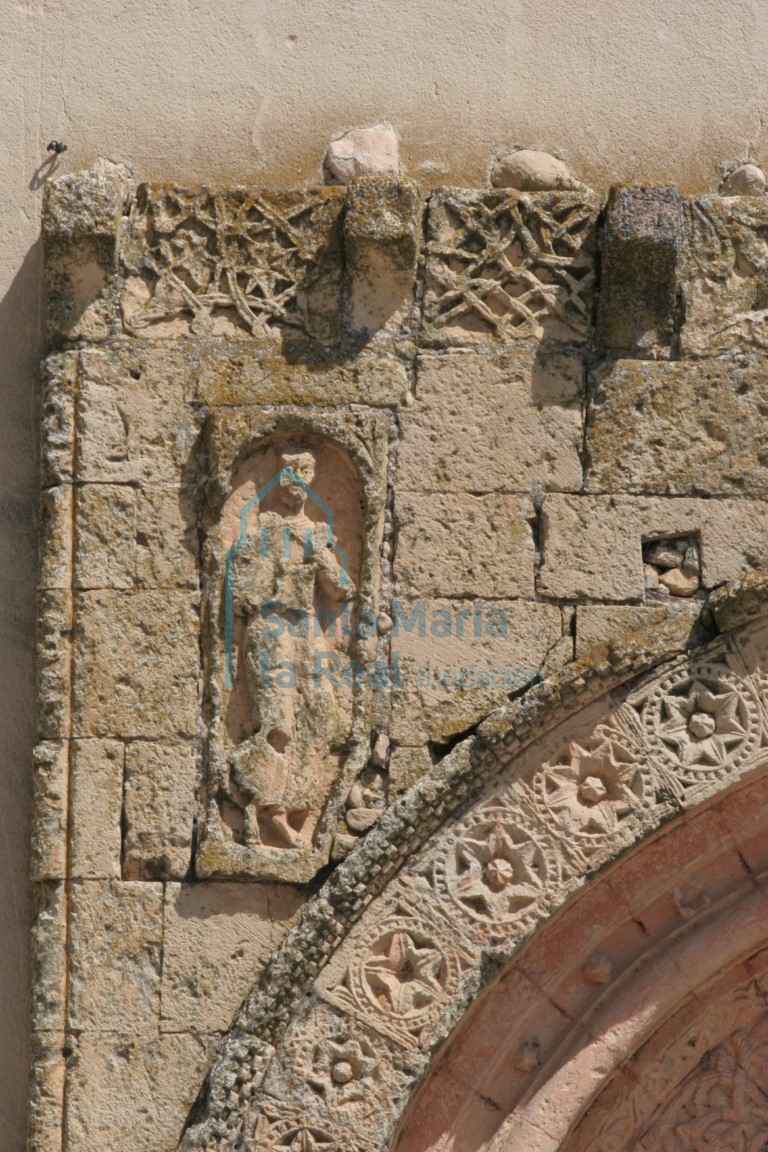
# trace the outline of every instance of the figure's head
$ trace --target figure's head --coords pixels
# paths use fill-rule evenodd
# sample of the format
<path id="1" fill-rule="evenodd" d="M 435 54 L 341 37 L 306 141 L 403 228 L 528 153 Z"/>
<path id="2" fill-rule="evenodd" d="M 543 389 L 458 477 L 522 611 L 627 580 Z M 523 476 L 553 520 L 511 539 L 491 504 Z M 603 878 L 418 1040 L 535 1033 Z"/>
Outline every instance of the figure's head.
<path id="1" fill-rule="evenodd" d="M 299 450 L 295 452 L 284 452 L 281 456 L 281 470 L 290 469 L 308 488 L 312 484 L 315 474 L 315 458 L 313 453 L 307 450 Z M 285 501 L 292 509 L 302 507 L 307 497 L 306 489 L 296 483 L 292 476 L 283 471 L 280 478 L 280 487 Z"/>

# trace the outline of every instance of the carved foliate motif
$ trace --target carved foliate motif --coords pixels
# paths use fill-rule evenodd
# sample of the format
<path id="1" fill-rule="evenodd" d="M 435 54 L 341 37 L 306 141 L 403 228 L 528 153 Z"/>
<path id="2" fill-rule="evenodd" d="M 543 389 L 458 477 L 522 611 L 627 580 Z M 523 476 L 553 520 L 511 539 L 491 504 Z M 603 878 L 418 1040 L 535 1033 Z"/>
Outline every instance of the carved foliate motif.
<path id="1" fill-rule="evenodd" d="M 240 334 L 272 338 L 290 330 L 329 344 L 338 338 L 342 267 L 339 228 L 344 193 L 338 189 L 323 188 L 277 193 L 242 188 L 223 191 L 212 188 L 188 190 L 162 185 L 146 185 L 140 189 L 124 248 L 129 276 L 123 294 L 123 316 L 128 331 L 133 335 Z"/>
<path id="2" fill-rule="evenodd" d="M 590 193 L 469 192 L 459 189 L 444 189 L 433 194 L 429 214 L 426 272 L 425 316 L 431 337 L 452 343 L 465 343 L 477 337 L 491 335 L 510 340 L 545 337 L 567 341 L 583 342 L 589 329 L 595 280 L 598 198 Z"/>
<path id="3" fill-rule="evenodd" d="M 342 942 L 327 970 L 317 963 L 311 995 L 289 1027 L 274 1059 L 281 1078 L 264 1087 L 292 1107 L 305 1107 L 326 1132 L 357 1111 L 360 1142 L 388 1141 L 395 1112 L 385 1089 L 400 1101 L 415 1083 L 435 1044 L 443 1040 L 483 977 L 484 959 L 505 960 L 551 909 L 559 907 L 603 857 L 607 861 L 681 809 L 761 764 L 762 710 L 753 679 L 743 669 L 734 643 L 718 640 L 704 655 L 680 660 L 627 687 L 622 703 L 610 696 L 592 701 L 588 710 L 521 750 L 497 754 L 503 769 L 463 811 L 445 823 L 436 839 L 410 860 L 389 883 L 383 907 L 370 911 Z M 417 838 L 408 799 L 400 802 L 408 818 L 392 825 L 399 833 L 376 858 L 377 869 L 408 855 L 408 845 Z M 347 925 L 367 903 L 365 889 L 351 860 L 345 904 L 330 903 Z M 707 908 L 707 899 L 693 899 L 682 889 L 673 896 L 685 921 Z M 431 820 L 431 804 L 439 804 L 440 778 L 431 784 L 419 819 Z M 694 1134 L 701 1120 L 686 1102 L 679 1114 Z M 387 1105 L 368 1112 L 366 1100 L 386 1096 Z M 329 1010 L 342 1019 L 337 1033 L 324 1020 Z M 334 951 L 328 933 L 317 946 Z M 465 746 L 451 755 L 468 758 L 472 752 Z M 226 1064 L 217 1071 L 218 1080 L 227 1077 Z M 605 1147 L 618 1149 L 606 1136 Z"/>
<path id="4" fill-rule="evenodd" d="M 683 788 L 695 787 L 713 778 L 737 774 L 759 747 L 761 735 L 761 711 L 756 691 L 748 679 L 738 676 L 725 662 L 717 660 L 700 660 L 677 668 L 655 682 L 653 689 L 640 711 L 654 756 L 669 769 Z"/>
<path id="5" fill-rule="evenodd" d="M 524 928 L 535 920 L 547 902 L 549 891 L 558 878 L 558 865 L 550 843 L 525 827 L 519 813 L 497 806 L 490 806 L 475 813 L 457 826 L 446 849 L 435 864 L 435 883 L 438 891 L 449 904 L 449 914 L 471 922 L 473 933 L 479 929 L 484 937 L 503 937 L 513 927 Z"/>
<path id="6" fill-rule="evenodd" d="M 544 819 L 588 857 L 602 848 L 619 834 L 626 820 L 649 809 L 654 801 L 653 773 L 644 752 L 630 735 L 600 724 L 589 736 L 572 741 L 536 772 L 533 779 L 535 796 Z"/>
<path id="7" fill-rule="evenodd" d="M 454 942 L 435 924 L 425 924 L 421 917 L 404 909 L 387 917 L 350 964 L 341 980 L 323 993 L 330 1003 L 358 1018 L 379 1032 L 407 1047 L 415 1047 L 457 993 L 462 971 L 469 959 L 464 950 Z"/>

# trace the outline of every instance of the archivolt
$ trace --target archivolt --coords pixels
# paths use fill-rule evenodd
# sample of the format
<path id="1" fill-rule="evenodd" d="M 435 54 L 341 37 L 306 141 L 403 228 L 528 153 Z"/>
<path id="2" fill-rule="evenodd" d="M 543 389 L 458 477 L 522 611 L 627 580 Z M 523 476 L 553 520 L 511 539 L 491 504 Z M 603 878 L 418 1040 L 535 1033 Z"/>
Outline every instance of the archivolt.
<path id="1" fill-rule="evenodd" d="M 676 657 L 654 651 L 647 638 L 628 637 L 620 652 L 576 666 L 560 680 L 542 686 L 484 723 L 475 738 L 455 748 L 433 777 L 423 781 L 391 809 L 309 905 L 244 1006 L 198 1100 L 179 1148 L 230 1150 L 321 1146 L 329 1152 L 386 1147 L 433 1056 L 482 991 L 508 964 L 529 937 L 590 882 L 593 874 L 676 818 L 768 767 L 768 620 L 744 621 L 765 602 L 766 578 L 760 574 L 737 591 L 723 592 L 712 608 L 728 634 Z M 534 1070 L 539 1049 L 523 1040 L 518 1061 Z"/>

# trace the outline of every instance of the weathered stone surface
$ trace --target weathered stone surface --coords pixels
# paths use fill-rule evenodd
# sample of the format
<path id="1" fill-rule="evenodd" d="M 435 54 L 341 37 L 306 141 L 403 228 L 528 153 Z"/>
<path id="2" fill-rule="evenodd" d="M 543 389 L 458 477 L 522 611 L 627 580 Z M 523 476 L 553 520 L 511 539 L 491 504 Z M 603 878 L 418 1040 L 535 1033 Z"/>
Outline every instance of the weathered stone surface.
<path id="1" fill-rule="evenodd" d="M 38 583 L 39 589 L 70 589 L 72 585 L 72 551 L 73 487 L 69 484 L 63 484 L 41 490 L 40 547 L 40 569 Z"/>
<path id="2" fill-rule="evenodd" d="M 750 195 L 755 196 L 762 195 L 766 190 L 766 178 L 763 170 L 753 164 L 747 163 L 734 168 L 725 178 L 721 187 L 721 194 L 728 196 Z"/>
<path id="3" fill-rule="evenodd" d="M 768 297 L 768 204 L 765 197 L 724 197 L 712 195 L 686 202 L 686 236 L 685 259 L 681 274 L 684 307 L 679 350 L 684 357 L 707 357 L 751 351 L 764 352 L 768 345 L 765 308 Z"/>
<path id="4" fill-rule="evenodd" d="M 418 315 L 414 301 L 416 261 L 421 241 L 422 196 L 419 187 L 412 182 L 380 177 L 357 180 L 350 189 L 344 221 L 346 271 L 349 283 L 348 320 L 354 330 L 376 331 L 385 327 L 393 330 Z"/>
<path id="5" fill-rule="evenodd" d="M 32 932 L 33 985 L 32 1008 L 32 1026 L 35 1031 L 60 1031 L 65 1027 L 67 982 L 67 899 L 64 883 L 59 881 L 35 884 Z"/>
<path id="6" fill-rule="evenodd" d="M 612 190 L 607 209 L 596 332 L 597 343 L 603 347 L 634 351 L 640 357 L 668 356 L 674 332 L 677 300 L 677 279 L 678 261 L 683 239 L 682 199 L 675 188 L 632 184 L 617 186 Z"/>
<path id="7" fill-rule="evenodd" d="M 644 584 L 642 545 L 644 539 L 699 535 L 701 541 L 702 583 L 706 590 L 733 579 L 757 564 L 768 552 L 768 506 L 761 501 L 617 496 L 570 496 L 555 494 L 545 496 L 542 510 L 543 562 L 537 588 L 546 596 L 613 601 L 642 600 Z"/>
<path id="8" fill-rule="evenodd" d="M 121 873 L 121 826 L 124 766 L 124 744 L 113 740 L 74 740 L 72 744 L 72 803 L 70 861 L 70 876 L 74 878 L 117 879 Z"/>
<path id="9" fill-rule="evenodd" d="M 132 1031 L 114 1035 L 83 1034 L 77 1038 L 73 1067 L 68 1080 L 66 1122 L 70 1146 L 73 1152 L 149 1152 L 176 1148 L 187 1114 L 215 1050 L 215 1040 L 195 1032 L 141 1039 Z"/>
<path id="10" fill-rule="evenodd" d="M 122 348 L 101 352 L 89 351 L 83 354 L 76 412 L 78 440 L 78 479 L 90 482 L 179 484 L 196 470 L 194 449 L 199 430 L 197 413 L 185 403 L 186 373 L 178 354 L 156 345 L 137 354 Z"/>
<path id="11" fill-rule="evenodd" d="M 30 1080 L 30 1088 L 27 1145 L 30 1152 L 58 1152 L 61 1147 L 63 1106 L 65 1092 L 67 1039 L 64 1032 L 32 1033 L 32 1072 Z"/>
<path id="12" fill-rule="evenodd" d="M 166 1031 L 219 1031 L 227 1029 L 254 980 L 294 920 L 304 896 L 296 889 L 286 886 L 210 882 L 202 885 L 168 884 L 166 888 L 164 956 L 162 992 L 162 1028 Z"/>
<path id="13" fill-rule="evenodd" d="M 442 188 L 432 194 L 429 205 L 426 252 L 423 341 L 437 346 L 472 345 L 484 338 L 553 340 L 583 344 L 589 331 L 594 293 L 598 217 L 602 199 L 586 189 L 578 192 L 522 192 L 499 190 L 483 192 L 459 188 Z"/>
<path id="14" fill-rule="evenodd" d="M 128 188 L 128 174 L 125 168 L 100 159 L 92 171 L 62 176 L 47 182 L 43 230 L 47 295 L 48 338 L 52 345 L 65 340 L 102 341 L 116 331 L 118 322 L 116 281 L 118 232 Z"/>
<path id="15" fill-rule="evenodd" d="M 396 576 L 398 594 L 407 597 L 429 596 L 500 597 L 532 596 L 534 588 L 534 566 L 535 552 L 531 525 L 535 518 L 533 502 L 526 496 L 400 493 L 397 498 L 395 511 L 397 530 Z"/>
<path id="16" fill-rule="evenodd" d="M 38 736 L 41 741 L 68 736 L 71 713 L 71 646 L 73 619 L 73 606 L 71 593 L 63 590 L 50 590 L 39 593 L 37 599 L 37 671 Z"/>
<path id="17" fill-rule="evenodd" d="M 538 680 L 541 667 L 551 660 L 551 667 L 562 667 L 572 656 L 572 643 L 559 608 L 516 601 L 495 602 L 423 599 L 411 602 L 400 602 L 392 634 L 393 717 L 390 735 L 396 743 L 419 745 L 428 740 L 440 743 L 470 727 L 517 692 Z"/>
<path id="18" fill-rule="evenodd" d="M 251 404 L 255 397 L 263 404 L 293 404 L 330 406 L 354 403 L 379 406 L 403 403 L 408 391 L 408 376 L 403 362 L 370 354 L 363 350 L 353 358 L 339 362 L 305 363 L 301 361 L 288 364 L 284 358 L 259 348 L 244 348 L 242 342 L 220 339 L 216 341 L 201 341 L 189 366 L 188 398 L 211 406 Z"/>
<path id="19" fill-rule="evenodd" d="M 631 605 L 593 605 L 581 604 L 576 609 L 575 652 L 577 658 L 587 657 L 590 652 L 605 648 L 616 650 L 626 643 L 628 634 L 639 633 L 652 629 L 656 634 L 663 633 L 670 652 L 685 649 L 697 635 L 696 626 L 703 605 L 698 601 L 683 603 L 677 601 L 663 604 Z"/>
<path id="20" fill-rule="evenodd" d="M 165 737 L 190 738 L 198 734 L 199 651 L 197 601 L 193 594 L 181 592 L 143 592 L 93 591 L 78 595 L 75 664 L 75 734 L 81 736 Z"/>
<path id="21" fill-rule="evenodd" d="M 398 486 L 405 491 L 529 491 L 535 482 L 554 490 L 577 490 L 581 485 L 581 360 L 571 353 L 552 349 L 510 351 L 495 362 L 469 351 L 449 356 L 423 355 L 418 362 L 415 403 L 401 414 L 402 440 L 399 453 Z"/>
<path id="22" fill-rule="evenodd" d="M 109 484 L 86 484 L 77 489 L 75 500 L 76 510 L 74 574 L 76 587 L 82 589 L 112 588 L 129 589 L 134 586 L 136 561 L 136 494 L 129 486 Z"/>
<path id="23" fill-rule="evenodd" d="M 399 169 L 398 139 L 394 129 L 388 123 L 379 123 L 370 127 L 352 130 L 330 143 L 324 161 L 327 175 L 334 181 L 347 186 L 358 178 L 379 174 L 397 176 Z"/>
<path id="24" fill-rule="evenodd" d="M 151 486 L 142 488 L 137 494 L 136 525 L 136 578 L 139 587 L 152 588 L 175 587 L 194 588 L 199 587 L 197 510 L 193 491 L 186 487 L 163 488 Z"/>
<path id="25" fill-rule="evenodd" d="M 768 367 L 757 361 L 736 365 L 722 361 L 654 363 L 622 359 L 599 367 L 591 375 L 586 439 L 589 461 L 585 490 L 592 492 L 632 492 L 676 495 L 743 496 L 765 497 L 768 492 L 768 433 L 764 416 L 768 391 Z"/>
<path id="26" fill-rule="evenodd" d="M 161 884 L 84 880 L 70 883 L 70 973 L 69 1026 L 77 1031 L 111 1033 L 125 1031 L 138 1035 L 150 1035 L 157 1030 L 160 1008 L 160 981 L 162 950 L 163 893 Z"/>
<path id="27" fill-rule="evenodd" d="M 538 191 L 577 190 L 583 187 L 573 176 L 565 163 L 548 153 L 529 149 L 521 149 L 501 157 L 495 161 L 491 170 L 491 184 L 497 188 L 507 188 L 534 192 Z"/>
<path id="28" fill-rule="evenodd" d="M 68 352 L 51 355 L 43 362 L 41 370 L 42 386 L 41 415 L 41 482 L 44 487 L 71 481 L 73 477 L 75 422 L 75 390 L 78 371 L 78 353 Z"/>
<path id="29" fill-rule="evenodd" d="M 198 750 L 192 745 L 170 745 L 140 740 L 129 743 L 126 750 L 124 808 L 125 830 L 124 861 L 123 875 L 126 880 L 184 879 L 190 869 L 198 764 Z"/>
<path id="30" fill-rule="evenodd" d="M 391 750 L 389 765 L 389 776 L 390 798 L 394 798 L 405 793 L 425 775 L 431 771 L 433 766 L 429 751 L 426 745 L 411 746 L 405 745 L 395 745 Z"/>
<path id="31" fill-rule="evenodd" d="M 122 258 L 127 274 L 121 304 L 125 331 L 154 338 L 229 336 L 280 347 L 335 344 L 340 336 L 343 261 L 339 223 L 346 196 L 342 189 L 318 187 L 278 190 L 239 186 L 227 189 L 202 186 L 186 188 L 160 183 L 140 186 L 129 224 L 123 234 Z"/>
<path id="32" fill-rule="evenodd" d="M 69 745 L 67 741 L 56 740 L 40 743 L 35 747 L 33 762 L 33 824 L 31 842 L 30 878 L 34 881 L 49 879 L 62 879 L 66 877 L 68 792 L 69 786 Z"/>

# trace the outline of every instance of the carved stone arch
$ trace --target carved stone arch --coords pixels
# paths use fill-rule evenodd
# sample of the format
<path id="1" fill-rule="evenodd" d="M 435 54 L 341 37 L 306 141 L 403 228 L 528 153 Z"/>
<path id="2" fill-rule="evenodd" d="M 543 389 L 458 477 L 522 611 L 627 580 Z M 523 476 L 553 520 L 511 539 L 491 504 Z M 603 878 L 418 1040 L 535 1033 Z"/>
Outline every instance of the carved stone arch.
<path id="1" fill-rule="evenodd" d="M 179 1148 L 240 1149 L 321 1145 L 331 1150 L 387 1148 L 420 1082 L 464 1015 L 530 940 L 544 939 L 544 927 L 581 892 L 588 896 L 600 871 L 673 821 L 678 823 L 748 781 L 760 781 L 768 764 L 768 621 L 757 618 L 765 599 L 765 576 L 715 598 L 712 611 L 725 634 L 688 653 L 670 656 L 653 650 L 651 637 L 633 636 L 617 651 L 583 662 L 494 715 L 392 808 L 309 904 L 244 1006 L 198 1099 Z M 683 926 L 707 909 L 707 893 L 682 887 L 675 907 Z M 514 1054 L 522 1072 L 539 1066 L 536 1036 L 517 1045 Z M 598 954 L 587 982 L 599 989 L 605 965 Z M 756 951 L 765 935 L 761 921 L 746 950 Z M 596 1092 L 611 1071 L 604 1067 Z"/>

